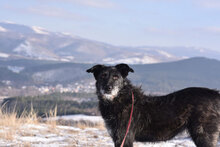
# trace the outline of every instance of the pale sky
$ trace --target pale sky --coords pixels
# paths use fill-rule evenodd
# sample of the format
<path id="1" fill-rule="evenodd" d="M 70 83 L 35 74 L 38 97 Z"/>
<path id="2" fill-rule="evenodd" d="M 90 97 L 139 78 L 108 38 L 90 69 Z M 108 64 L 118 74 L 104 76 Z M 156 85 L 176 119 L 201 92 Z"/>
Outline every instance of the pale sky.
<path id="1" fill-rule="evenodd" d="M 220 0 L 0 0 L 0 22 L 7 21 L 30 26 L 39 26 L 55 32 L 65 32 L 85 38 L 112 44 L 114 45 L 133 46 L 163 46 L 167 47 L 180 46 L 206 48 L 220 51 Z"/>

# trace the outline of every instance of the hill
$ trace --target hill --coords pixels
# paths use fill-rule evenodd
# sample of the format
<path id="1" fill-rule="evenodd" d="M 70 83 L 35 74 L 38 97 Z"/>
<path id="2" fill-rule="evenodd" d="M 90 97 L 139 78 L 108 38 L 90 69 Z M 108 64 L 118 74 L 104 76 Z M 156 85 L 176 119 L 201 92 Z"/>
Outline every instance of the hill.
<path id="1" fill-rule="evenodd" d="M 151 92 L 160 92 L 165 93 L 180 89 L 187 87 L 207 87 L 211 88 L 218 89 L 220 88 L 220 61 L 216 60 L 199 57 L 197 58 L 193 58 L 185 60 L 178 61 L 176 62 L 164 63 L 144 65 L 139 65 L 133 66 L 134 70 L 135 70 L 135 74 L 131 74 L 130 78 L 136 83 L 142 83 L 143 89 L 144 89 Z"/>
<path id="2" fill-rule="evenodd" d="M 80 89 L 84 92 L 94 92 L 95 89 L 94 86 L 95 81 L 92 75 L 84 72 L 89 68 L 95 64 L 86 64 L 70 63 L 53 61 L 25 60 L 0 60 L 0 89 L 5 87 L 4 91 L 10 88 L 14 88 L 21 89 L 26 87 L 34 86 L 40 88 L 47 86 L 51 86 L 51 89 L 56 90 L 56 88 L 66 90 L 73 90 Z M 129 65 L 136 71 L 127 77 L 136 85 L 142 85 L 144 91 L 152 93 L 166 93 L 186 87 L 195 86 L 199 86 L 213 88 L 220 88 L 220 61 L 212 59 L 199 57 L 173 62 L 153 64 L 133 65 Z"/>
<path id="3" fill-rule="evenodd" d="M 113 64 L 117 63 L 124 62 L 131 64 L 140 64 L 155 63 L 172 61 L 199 56 L 204 56 L 204 57 L 220 59 L 220 52 L 214 51 L 208 49 L 191 47 L 168 47 L 146 46 L 133 47 L 129 46 L 119 46 L 113 45 L 106 43 L 71 35 L 67 33 L 59 32 L 52 32 L 40 27 L 34 26 L 29 26 L 18 24 L 4 22 L 0 22 L 0 58 L 7 59 L 30 59 L 41 60 L 60 61 L 80 63 L 108 63 Z"/>

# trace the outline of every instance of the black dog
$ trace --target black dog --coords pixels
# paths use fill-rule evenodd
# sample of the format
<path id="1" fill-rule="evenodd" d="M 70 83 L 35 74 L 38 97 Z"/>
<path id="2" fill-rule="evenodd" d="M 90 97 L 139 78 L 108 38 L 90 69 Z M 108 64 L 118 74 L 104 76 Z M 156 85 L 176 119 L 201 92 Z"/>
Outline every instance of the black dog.
<path id="1" fill-rule="evenodd" d="M 215 147 L 218 141 L 220 130 L 220 95 L 218 91 L 212 90 L 205 88 L 188 88 L 163 96 L 148 96 L 144 95 L 140 88 L 131 85 L 130 81 L 126 78 L 129 72 L 135 72 L 127 64 L 121 64 L 114 66 L 97 65 L 87 70 L 87 72 L 93 73 L 96 80 L 96 85 L 99 102 L 99 107 L 101 114 L 105 121 L 106 126 L 113 140 L 116 147 L 120 147 L 126 132 L 130 115 L 132 104 L 132 91 L 134 95 L 134 110 L 130 128 L 124 146 L 128 147 L 132 147 L 134 141 L 151 142 L 165 141 L 172 138 L 183 130 L 187 129 L 196 146 L 201 147 Z"/>

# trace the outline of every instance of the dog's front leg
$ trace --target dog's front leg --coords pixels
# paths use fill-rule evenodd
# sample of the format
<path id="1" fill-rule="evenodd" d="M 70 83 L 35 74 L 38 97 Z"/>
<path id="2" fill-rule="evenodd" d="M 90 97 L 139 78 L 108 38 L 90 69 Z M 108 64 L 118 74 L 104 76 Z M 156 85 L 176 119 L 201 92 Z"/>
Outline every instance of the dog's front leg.
<path id="1" fill-rule="evenodd" d="M 121 147 L 124 137 L 125 134 L 123 130 L 122 132 L 117 134 L 118 135 L 114 137 L 114 143 L 115 147 Z M 131 132 L 130 131 L 126 137 L 123 147 L 133 147 L 134 137 L 133 133 Z"/>

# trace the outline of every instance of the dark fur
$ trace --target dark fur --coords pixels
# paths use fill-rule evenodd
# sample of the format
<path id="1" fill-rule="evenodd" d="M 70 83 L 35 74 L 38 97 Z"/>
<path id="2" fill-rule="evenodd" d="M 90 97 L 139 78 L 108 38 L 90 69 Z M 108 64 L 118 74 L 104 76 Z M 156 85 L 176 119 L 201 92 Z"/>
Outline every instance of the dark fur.
<path id="1" fill-rule="evenodd" d="M 149 142 L 165 141 L 171 139 L 186 128 L 197 147 L 215 147 L 219 138 L 220 128 L 220 95 L 218 91 L 212 90 L 205 88 L 188 88 L 163 96 L 148 96 L 144 95 L 141 89 L 133 86 L 127 78 L 128 72 L 134 72 L 127 64 L 121 64 L 114 67 L 112 66 L 97 65 L 86 71 L 93 73 L 96 79 L 97 94 L 99 99 L 99 109 L 116 147 L 120 146 L 125 135 L 130 115 L 132 99 L 131 96 L 132 91 L 134 94 L 135 100 L 133 116 L 130 129 L 124 145 L 126 147 L 132 147 L 134 141 Z M 106 85 L 114 86 L 114 82 L 112 79 L 112 74 L 117 74 L 120 78 L 117 80 L 123 80 L 118 95 L 112 100 L 105 99 L 100 92 L 100 86 L 106 87 Z M 100 76 L 107 71 L 108 77 L 104 78 Z"/>

